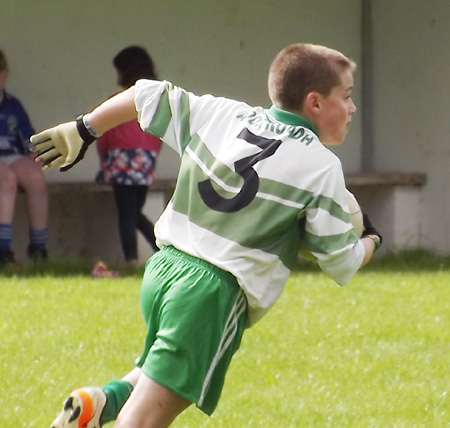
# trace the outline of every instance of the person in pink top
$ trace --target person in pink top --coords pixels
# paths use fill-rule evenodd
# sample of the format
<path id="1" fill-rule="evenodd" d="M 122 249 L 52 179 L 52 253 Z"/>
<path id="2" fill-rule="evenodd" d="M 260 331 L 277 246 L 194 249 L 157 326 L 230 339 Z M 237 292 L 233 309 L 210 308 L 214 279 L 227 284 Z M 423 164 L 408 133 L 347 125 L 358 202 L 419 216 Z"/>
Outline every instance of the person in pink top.
<path id="1" fill-rule="evenodd" d="M 137 230 L 141 233 L 154 250 L 158 249 L 155 242 L 154 225 L 142 212 L 149 186 L 153 183 L 157 157 L 161 149 L 161 142 L 159 138 L 142 131 L 136 119 L 124 123 L 103 134 L 97 141 L 97 149 L 100 161 L 100 170 L 95 181 L 113 186 L 114 194 L 118 217 L 118 224 L 121 243 L 125 261 L 135 266 L 138 262 L 137 239 Z M 153 62 L 146 50 L 138 46 L 129 46 L 118 53 L 113 60 L 113 64 L 117 72 L 119 86 L 125 89 L 133 85 L 138 80 L 143 78 L 157 80 Z"/>

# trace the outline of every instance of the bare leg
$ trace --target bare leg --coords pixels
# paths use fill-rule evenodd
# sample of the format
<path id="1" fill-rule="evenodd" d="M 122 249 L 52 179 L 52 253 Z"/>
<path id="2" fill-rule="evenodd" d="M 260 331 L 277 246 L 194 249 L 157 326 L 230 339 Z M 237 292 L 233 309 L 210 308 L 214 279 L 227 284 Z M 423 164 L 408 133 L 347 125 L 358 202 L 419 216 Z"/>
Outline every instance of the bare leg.
<path id="1" fill-rule="evenodd" d="M 39 165 L 35 163 L 31 157 L 22 157 L 10 165 L 16 176 L 18 185 L 26 193 L 26 201 L 27 213 L 31 229 L 40 230 L 47 228 L 48 212 L 48 199 L 47 184 L 45 178 Z"/>
<path id="2" fill-rule="evenodd" d="M 135 368 L 122 378 L 122 380 L 129 382 L 134 387 L 136 386 L 140 376 L 141 376 L 142 372 L 142 371 L 139 367 L 135 367 Z"/>
<path id="3" fill-rule="evenodd" d="M 130 397 L 120 412 L 116 422 L 113 428 L 161 428 L 168 427 L 179 414 L 188 407 L 191 403 L 177 395 L 173 392 L 153 381 L 141 372 L 139 376 L 140 369 L 136 369 L 123 379 L 133 383 L 138 378 L 137 383 Z"/>
<path id="4" fill-rule="evenodd" d="M 17 181 L 13 170 L 5 163 L 0 161 L 0 224 L 11 224 L 13 218 L 15 207 L 15 202 L 17 190 Z"/>

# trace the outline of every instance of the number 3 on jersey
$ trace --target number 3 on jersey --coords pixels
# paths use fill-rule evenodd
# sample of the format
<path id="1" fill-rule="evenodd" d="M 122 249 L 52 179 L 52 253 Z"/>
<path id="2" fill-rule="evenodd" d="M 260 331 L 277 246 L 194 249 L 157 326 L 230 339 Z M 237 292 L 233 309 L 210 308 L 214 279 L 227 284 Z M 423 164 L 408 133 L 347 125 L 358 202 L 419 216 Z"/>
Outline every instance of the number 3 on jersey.
<path id="1" fill-rule="evenodd" d="M 201 197 L 205 204 L 213 210 L 227 213 L 236 212 L 248 206 L 255 197 L 259 187 L 259 178 L 253 167 L 256 163 L 273 155 L 281 144 L 281 140 L 270 139 L 255 135 L 246 128 L 239 133 L 238 138 L 242 139 L 249 143 L 260 147 L 261 151 L 255 154 L 239 160 L 234 163 L 235 170 L 243 179 L 243 184 L 238 194 L 232 198 L 224 198 L 216 192 L 211 183 L 210 178 L 198 183 L 198 189 Z"/>

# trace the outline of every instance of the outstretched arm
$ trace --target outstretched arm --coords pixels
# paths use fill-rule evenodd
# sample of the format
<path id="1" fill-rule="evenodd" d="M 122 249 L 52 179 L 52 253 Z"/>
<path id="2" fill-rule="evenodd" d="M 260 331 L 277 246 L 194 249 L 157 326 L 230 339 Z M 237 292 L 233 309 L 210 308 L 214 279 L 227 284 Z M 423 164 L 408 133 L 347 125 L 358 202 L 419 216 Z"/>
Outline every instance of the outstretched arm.
<path id="1" fill-rule="evenodd" d="M 134 101 L 135 90 L 134 85 L 128 89 L 108 99 L 93 110 L 89 115 L 89 124 L 94 130 L 101 134 L 123 123 L 137 118 L 137 114 Z"/>
<path id="2" fill-rule="evenodd" d="M 136 118 L 137 114 L 134 102 L 134 86 L 120 93 L 101 104 L 93 110 L 90 114 L 71 122 L 64 123 L 43 131 L 29 138 L 31 143 L 30 150 L 37 153 L 35 160 L 45 169 L 59 167 L 64 172 L 83 159 L 85 153 L 90 145 L 103 133 L 122 123 Z"/>

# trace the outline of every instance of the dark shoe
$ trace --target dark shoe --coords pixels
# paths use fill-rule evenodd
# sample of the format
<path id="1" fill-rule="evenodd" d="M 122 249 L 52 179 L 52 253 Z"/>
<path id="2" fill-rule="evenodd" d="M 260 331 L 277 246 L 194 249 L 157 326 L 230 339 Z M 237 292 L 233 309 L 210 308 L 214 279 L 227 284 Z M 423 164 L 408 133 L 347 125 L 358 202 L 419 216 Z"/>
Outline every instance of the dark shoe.
<path id="1" fill-rule="evenodd" d="M 31 245 L 29 245 L 27 251 L 27 256 L 34 262 L 42 262 L 47 260 L 48 259 L 48 255 L 47 250 L 43 247 L 35 247 Z"/>
<path id="2" fill-rule="evenodd" d="M 4 250 L 0 250 L 0 269 L 11 267 L 15 268 L 19 266 L 18 265 L 14 257 L 14 253 L 9 249 L 2 249 Z"/>

